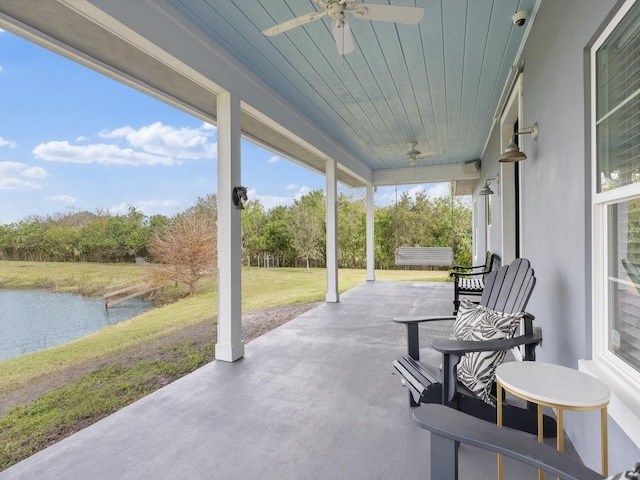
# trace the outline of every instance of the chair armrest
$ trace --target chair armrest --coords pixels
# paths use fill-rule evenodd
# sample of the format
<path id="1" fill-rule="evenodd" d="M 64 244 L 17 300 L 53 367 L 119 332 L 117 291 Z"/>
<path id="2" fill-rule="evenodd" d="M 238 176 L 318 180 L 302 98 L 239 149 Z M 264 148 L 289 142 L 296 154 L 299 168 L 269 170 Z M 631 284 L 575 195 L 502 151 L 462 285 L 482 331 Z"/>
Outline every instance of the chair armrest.
<path id="1" fill-rule="evenodd" d="M 459 265 L 452 265 L 451 269 L 467 269 L 472 267 L 473 266 Z"/>
<path id="2" fill-rule="evenodd" d="M 468 269 L 486 268 L 486 264 L 482 264 L 484 265 L 471 266 L 455 265 L 454 265 L 450 268 L 453 269 Z"/>
<path id="3" fill-rule="evenodd" d="M 485 275 L 483 274 L 491 273 L 488 271 L 483 271 L 479 272 L 472 273 L 458 272 L 450 272 L 449 275 L 450 277 L 455 276 L 456 278 L 461 277 L 467 277 Z"/>
<path id="4" fill-rule="evenodd" d="M 417 361 L 420 360 L 419 347 L 419 333 L 418 328 L 420 323 L 445 320 L 455 320 L 455 317 L 451 316 L 431 316 L 427 317 L 423 316 L 402 316 L 393 318 L 394 322 L 406 325 L 407 335 L 407 352 L 410 357 Z"/>
<path id="5" fill-rule="evenodd" d="M 508 339 L 489 340 L 481 341 L 476 341 L 449 339 L 439 339 L 434 341 L 432 345 L 435 350 L 444 354 L 461 354 L 473 352 L 508 350 L 515 347 L 522 345 L 539 344 L 542 340 L 542 336 L 538 334 L 529 334 L 527 335 L 522 335 Z"/>
<path id="6" fill-rule="evenodd" d="M 454 316 L 401 316 L 395 317 L 393 319 L 394 322 L 402 324 L 408 324 L 428 322 L 437 321 L 451 320 L 455 320 L 457 318 Z"/>
<path id="7" fill-rule="evenodd" d="M 443 339 L 437 340 L 432 343 L 433 348 L 442 354 L 442 404 L 447 404 L 453 400 L 457 387 L 457 377 L 455 369 L 460 360 L 466 353 L 475 352 L 508 350 L 521 345 L 538 345 L 542 340 L 541 335 L 532 333 L 508 339 L 504 339 L 480 341 L 475 341 L 448 339 Z"/>
<path id="8" fill-rule="evenodd" d="M 444 476 L 451 472 L 457 472 L 457 443 L 463 443 L 489 451 L 502 454 L 515 460 L 544 470 L 552 475 L 567 480 L 601 480 L 605 478 L 563 453 L 559 452 L 553 447 L 537 441 L 536 437 L 526 433 L 493 424 L 439 404 L 429 404 L 417 408 L 413 414 L 416 423 L 422 428 L 431 432 L 431 478 L 437 478 L 433 473 L 440 472 Z M 448 461 L 455 464 L 442 465 Z"/>

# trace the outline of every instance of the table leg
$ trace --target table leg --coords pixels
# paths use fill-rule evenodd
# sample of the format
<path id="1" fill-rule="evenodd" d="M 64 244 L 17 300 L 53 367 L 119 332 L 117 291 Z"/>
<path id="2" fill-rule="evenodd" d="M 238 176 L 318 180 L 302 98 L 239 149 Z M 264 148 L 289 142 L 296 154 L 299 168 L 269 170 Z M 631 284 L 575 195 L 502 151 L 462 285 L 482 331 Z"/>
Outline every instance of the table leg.
<path id="1" fill-rule="evenodd" d="M 564 437 L 563 416 L 563 409 L 558 407 L 557 412 L 557 451 L 564 452 Z M 558 476 L 557 480 L 561 480 Z"/>
<path id="2" fill-rule="evenodd" d="M 503 420 L 503 400 L 502 402 L 503 394 L 503 390 L 500 382 L 497 382 L 497 425 L 502 428 Z M 503 459 L 501 454 L 497 454 L 497 480 L 503 480 Z"/>
<path id="3" fill-rule="evenodd" d="M 558 407 L 557 414 L 557 450 L 560 452 L 564 452 L 564 440 L 563 417 L 563 409 Z"/>
<path id="4" fill-rule="evenodd" d="M 607 406 L 605 405 L 601 411 L 601 438 L 602 472 L 604 477 L 608 477 L 608 423 Z"/>
<path id="5" fill-rule="evenodd" d="M 544 442 L 543 415 L 543 406 L 538 403 L 537 410 L 537 417 L 538 441 L 540 442 Z M 543 470 L 539 469 L 538 472 L 538 480 L 544 480 L 544 474 Z"/>

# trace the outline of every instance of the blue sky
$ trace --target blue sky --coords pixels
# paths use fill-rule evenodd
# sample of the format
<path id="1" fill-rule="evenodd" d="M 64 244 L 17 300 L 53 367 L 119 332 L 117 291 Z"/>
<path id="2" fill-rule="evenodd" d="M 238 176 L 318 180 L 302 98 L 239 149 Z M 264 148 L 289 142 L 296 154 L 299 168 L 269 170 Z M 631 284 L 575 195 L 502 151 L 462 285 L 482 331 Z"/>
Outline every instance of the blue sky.
<path id="1" fill-rule="evenodd" d="M 161 214 L 170 216 L 191 206 L 197 198 L 216 191 L 216 128 L 187 114 L 5 31 L 0 30 L 0 224 L 10 223 L 34 215 L 41 216 L 73 210 L 107 210 L 113 214 L 125 213 L 130 205 L 149 215 Z M 326 187 L 324 177 L 243 140 L 242 147 L 242 183 L 249 188 L 249 199 L 259 199 L 266 208 L 292 204 L 295 199 L 309 191 Z M 399 192 L 425 190 L 432 196 L 448 195 L 448 184 L 397 187 Z M 390 205 L 395 199 L 395 187 L 380 187 L 375 196 L 376 205 Z M 341 188 L 347 193 L 363 196 L 364 191 Z"/>

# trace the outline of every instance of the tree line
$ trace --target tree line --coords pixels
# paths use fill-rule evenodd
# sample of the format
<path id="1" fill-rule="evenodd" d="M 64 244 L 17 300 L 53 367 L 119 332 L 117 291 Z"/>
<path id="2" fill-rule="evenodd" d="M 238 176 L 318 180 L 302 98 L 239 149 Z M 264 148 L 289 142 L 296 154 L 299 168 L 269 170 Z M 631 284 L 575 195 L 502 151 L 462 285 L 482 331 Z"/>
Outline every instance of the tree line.
<path id="1" fill-rule="evenodd" d="M 126 214 L 114 215 L 106 211 L 61 213 L 43 217 L 35 216 L 13 223 L 0 226 L 0 258 L 13 260 L 107 262 L 132 262 L 140 258 L 154 260 L 153 249 L 159 251 L 158 240 L 172 241 L 194 219 L 199 223 L 205 222 L 211 230 L 193 238 L 214 239 L 217 214 L 215 193 L 197 199 L 193 206 L 172 217 L 160 215 L 147 216 L 131 205 Z M 249 201 L 242 213 L 243 263 L 254 266 L 290 266 L 325 267 L 326 237 L 325 195 L 321 189 L 304 195 L 290 206 L 280 206 L 268 210 L 257 200 Z M 394 251 L 400 246 L 453 246 L 456 263 L 469 264 L 471 259 L 471 206 L 458 198 L 429 198 L 423 192 L 414 197 L 404 194 L 391 206 L 375 208 L 375 267 L 381 269 L 394 268 Z M 341 193 L 338 197 L 338 263 L 340 268 L 364 268 L 366 264 L 366 208 L 364 199 Z"/>

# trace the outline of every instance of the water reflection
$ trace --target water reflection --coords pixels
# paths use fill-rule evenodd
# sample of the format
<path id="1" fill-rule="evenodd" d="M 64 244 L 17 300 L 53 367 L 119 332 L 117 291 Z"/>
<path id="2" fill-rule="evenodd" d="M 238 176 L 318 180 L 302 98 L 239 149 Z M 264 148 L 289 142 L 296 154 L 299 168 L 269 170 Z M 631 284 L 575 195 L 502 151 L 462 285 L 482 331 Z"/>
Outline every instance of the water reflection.
<path id="1" fill-rule="evenodd" d="M 102 298 L 86 298 L 79 295 L 27 290 L 0 290 L 0 360 L 63 344 L 109 325 L 120 323 L 153 308 L 151 302 L 135 298 L 112 307 L 106 310 Z"/>

